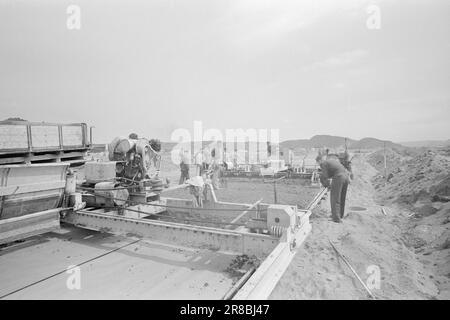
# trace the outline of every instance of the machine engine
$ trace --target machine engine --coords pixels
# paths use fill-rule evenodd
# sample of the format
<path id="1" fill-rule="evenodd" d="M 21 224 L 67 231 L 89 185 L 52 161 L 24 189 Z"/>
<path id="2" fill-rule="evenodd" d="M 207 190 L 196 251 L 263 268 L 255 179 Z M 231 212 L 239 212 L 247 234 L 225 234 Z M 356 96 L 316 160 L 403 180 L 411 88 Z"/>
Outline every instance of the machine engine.
<path id="1" fill-rule="evenodd" d="M 158 177 L 161 163 L 161 157 L 159 153 L 160 149 L 160 143 L 156 140 L 148 140 L 144 138 L 133 139 L 117 137 L 108 145 L 109 161 L 116 161 L 116 173 L 118 177 L 122 177 L 134 181 L 139 181 L 150 178 L 151 174 L 150 170 L 153 164 L 156 170 L 154 175 Z"/>

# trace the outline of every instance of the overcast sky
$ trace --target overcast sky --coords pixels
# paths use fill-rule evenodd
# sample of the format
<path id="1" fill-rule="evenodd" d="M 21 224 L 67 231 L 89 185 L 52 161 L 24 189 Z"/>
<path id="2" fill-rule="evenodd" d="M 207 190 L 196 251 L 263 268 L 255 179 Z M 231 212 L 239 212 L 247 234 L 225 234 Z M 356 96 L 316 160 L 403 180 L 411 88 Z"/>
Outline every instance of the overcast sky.
<path id="1" fill-rule="evenodd" d="M 205 128 L 231 129 L 242 128 L 279 128 L 281 140 L 311 137 L 316 134 L 340 135 L 358 139 L 369 136 L 396 141 L 450 139 L 450 0 L 335 1 L 231 0 L 71 0 L 0 0 L 0 118 L 19 117 L 32 121 L 61 122 L 85 122 L 95 127 L 96 142 L 108 142 L 116 136 L 134 132 L 147 137 L 169 140 L 172 131 L 178 128 L 192 129 L 194 120 L 201 120 Z M 81 30 L 68 30 L 66 10 L 69 3 L 81 7 Z M 381 30 L 371 30 L 366 27 L 367 7 L 375 3 L 381 10 Z"/>

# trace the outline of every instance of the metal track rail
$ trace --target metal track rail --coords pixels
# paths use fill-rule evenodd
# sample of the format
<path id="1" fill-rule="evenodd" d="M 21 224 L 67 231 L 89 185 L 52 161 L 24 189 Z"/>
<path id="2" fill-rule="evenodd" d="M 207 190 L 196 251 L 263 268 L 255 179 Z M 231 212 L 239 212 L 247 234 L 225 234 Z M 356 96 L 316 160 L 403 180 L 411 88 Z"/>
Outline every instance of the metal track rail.
<path id="1" fill-rule="evenodd" d="M 220 251 L 254 255 L 258 257 L 263 257 L 268 255 L 279 242 L 278 238 L 267 235 L 231 230 L 200 226 L 188 225 L 180 223 L 127 217 L 109 213 L 98 212 L 94 211 L 76 211 L 67 214 L 63 220 L 64 222 L 85 228 L 119 234 L 131 234 L 139 237 L 143 237 L 159 241 L 181 245 L 186 245 L 198 248 L 207 248 Z"/>

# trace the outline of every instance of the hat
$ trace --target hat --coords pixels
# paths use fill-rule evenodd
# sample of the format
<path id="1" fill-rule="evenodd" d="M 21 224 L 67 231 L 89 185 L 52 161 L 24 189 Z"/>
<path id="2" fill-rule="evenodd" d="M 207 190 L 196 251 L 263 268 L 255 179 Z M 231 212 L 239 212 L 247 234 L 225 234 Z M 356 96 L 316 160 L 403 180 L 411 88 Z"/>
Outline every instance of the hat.
<path id="1" fill-rule="evenodd" d="M 204 182 L 202 177 L 200 176 L 196 176 L 187 180 L 186 183 L 192 186 L 198 187 L 202 187 L 204 186 Z"/>

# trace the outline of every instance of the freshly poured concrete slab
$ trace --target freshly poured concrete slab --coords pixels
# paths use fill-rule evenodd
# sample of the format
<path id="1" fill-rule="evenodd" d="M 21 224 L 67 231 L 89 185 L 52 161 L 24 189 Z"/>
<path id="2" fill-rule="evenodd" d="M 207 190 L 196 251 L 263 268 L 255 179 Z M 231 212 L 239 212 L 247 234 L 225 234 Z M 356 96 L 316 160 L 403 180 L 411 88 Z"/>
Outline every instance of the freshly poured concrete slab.
<path id="1" fill-rule="evenodd" d="M 98 256 L 137 240 L 136 238 L 123 237 L 72 227 L 62 228 L 59 233 L 51 233 L 31 238 L 24 242 L 0 250 L 0 297 L 53 275 L 54 276 L 5 297 L 3 299 L 220 299 L 231 288 L 233 279 L 224 272 L 235 256 L 214 251 L 179 247 L 143 240 L 103 256 Z M 80 266 L 80 289 L 68 289 L 67 280 L 75 274 L 64 272 L 54 275 L 59 272 L 66 271 L 68 267 L 91 260 Z"/>

